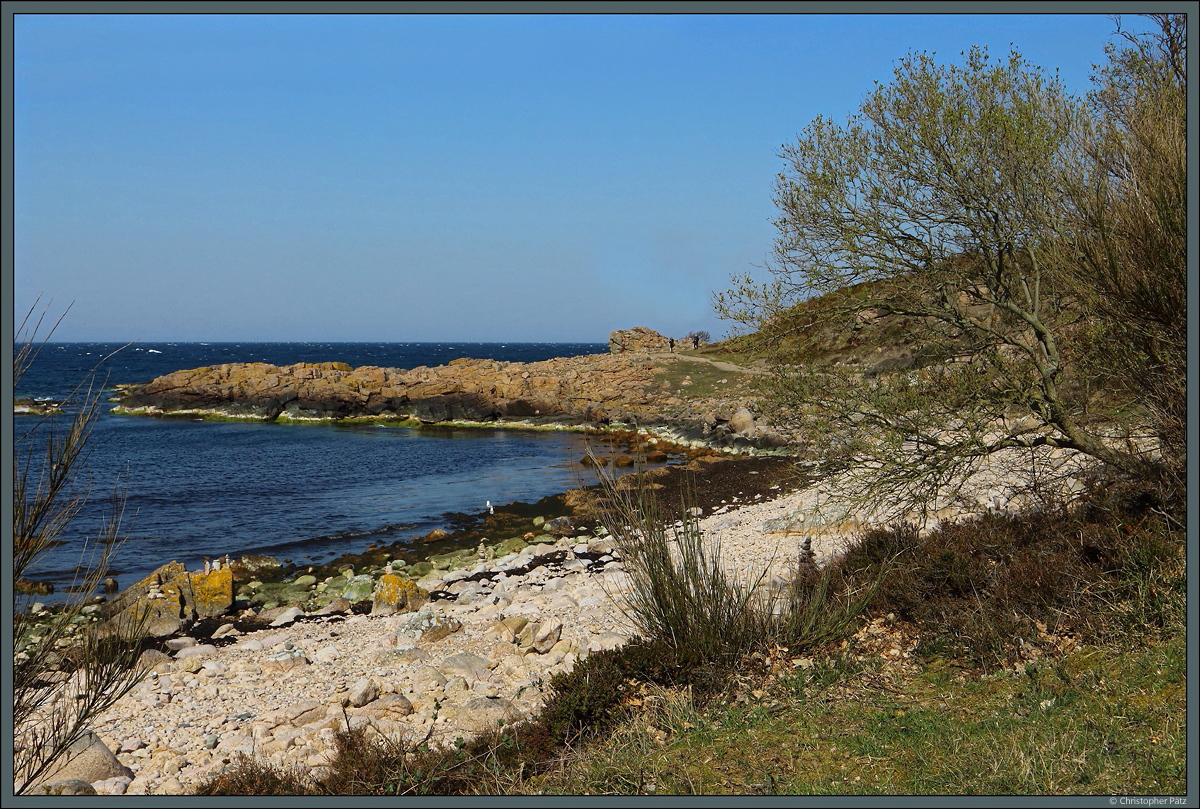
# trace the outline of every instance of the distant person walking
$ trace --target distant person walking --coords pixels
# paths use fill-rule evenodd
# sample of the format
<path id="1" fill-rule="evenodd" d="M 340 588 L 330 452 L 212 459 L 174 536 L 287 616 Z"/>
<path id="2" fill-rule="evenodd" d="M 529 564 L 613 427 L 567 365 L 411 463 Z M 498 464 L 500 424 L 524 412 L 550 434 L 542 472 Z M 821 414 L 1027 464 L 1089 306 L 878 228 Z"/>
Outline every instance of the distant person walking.
<path id="1" fill-rule="evenodd" d="M 693 335 L 692 338 L 693 349 L 698 349 L 700 339 L 698 335 Z"/>
<path id="2" fill-rule="evenodd" d="M 670 352 L 672 352 L 673 353 L 675 345 L 675 341 L 673 337 L 672 337 L 670 338 L 669 339 L 669 346 Z"/>

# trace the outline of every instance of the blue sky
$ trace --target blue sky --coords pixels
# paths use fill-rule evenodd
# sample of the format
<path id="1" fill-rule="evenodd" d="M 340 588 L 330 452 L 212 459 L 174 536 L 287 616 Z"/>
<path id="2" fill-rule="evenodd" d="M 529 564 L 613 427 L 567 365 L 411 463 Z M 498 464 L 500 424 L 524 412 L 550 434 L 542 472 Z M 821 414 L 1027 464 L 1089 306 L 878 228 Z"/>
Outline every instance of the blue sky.
<path id="1" fill-rule="evenodd" d="M 1115 25 L 1106 15 L 51 15 L 19 14 L 14 19 L 14 294 L 18 322 L 38 296 L 56 312 L 74 303 L 55 340 L 604 341 L 612 329 L 644 325 L 675 336 L 699 328 L 721 337 L 730 328 L 713 313 L 710 295 L 767 258 L 774 234 L 771 192 L 780 147 L 818 114 L 844 119 L 906 52 L 927 50 L 949 60 L 974 43 L 1002 56 L 1014 43 L 1032 63 L 1058 70 L 1070 90 L 1083 93 Z"/>

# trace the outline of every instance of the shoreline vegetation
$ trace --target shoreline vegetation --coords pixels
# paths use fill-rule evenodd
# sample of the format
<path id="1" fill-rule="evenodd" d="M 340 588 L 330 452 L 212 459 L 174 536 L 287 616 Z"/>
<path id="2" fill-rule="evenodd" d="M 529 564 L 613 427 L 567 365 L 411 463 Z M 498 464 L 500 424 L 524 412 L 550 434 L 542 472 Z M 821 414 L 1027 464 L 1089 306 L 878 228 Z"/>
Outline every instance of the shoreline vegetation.
<path id="1" fill-rule="evenodd" d="M 733 661 L 724 673 L 711 670 L 720 649 L 697 646 L 683 669 L 665 663 L 675 654 L 652 639 L 633 638 L 619 651 L 593 652 L 550 680 L 545 705 L 523 723 L 468 738 L 460 745 L 394 745 L 356 725 L 338 730 L 336 753 L 318 779 L 284 771 L 261 759 L 232 759 L 197 788 L 202 795 L 395 795 L 399 793 L 827 793 L 831 795 L 960 791 L 1183 791 L 1184 727 L 1170 720 L 1183 698 L 1182 600 L 1187 589 L 1175 534 L 1138 497 L 1101 486 L 1092 492 L 1092 516 L 1068 526 L 1048 513 L 984 517 L 984 522 L 918 536 L 880 527 L 854 542 L 806 603 L 812 632 L 832 620 L 833 635 L 776 643 L 773 653 Z M 165 673 L 182 664 L 160 654 L 173 639 L 220 645 L 289 617 L 303 621 L 329 611 L 366 616 L 378 609 L 379 588 L 391 576 L 439 600 L 477 574 L 482 562 L 518 553 L 571 553 L 586 565 L 618 550 L 601 508 L 606 486 L 598 484 L 529 503 L 498 504 L 494 512 L 453 515 L 447 528 L 317 564 L 298 565 L 272 558 L 243 558 L 229 565 L 228 606 L 141 642 L 149 663 Z M 817 470 L 775 447 L 762 451 L 732 431 L 759 426 L 732 416 L 749 401 L 724 401 L 728 421 L 694 421 L 689 433 L 666 425 L 535 425 L 593 433 L 604 446 L 605 467 L 644 466 L 649 456 L 668 465 L 607 483 L 626 492 L 650 491 L 662 508 L 658 522 L 711 514 L 813 486 Z M 988 763 L 976 778 L 961 779 L 959 759 L 943 750 L 949 736 Z M 90 621 L 102 621 L 136 586 L 97 603 Z M 748 743 L 774 752 L 765 770 L 738 752 Z M 423 429 L 453 429 L 464 424 L 383 418 L 383 422 Z M 379 418 L 301 419 L 294 424 L 380 424 Z M 489 429 L 523 429 L 499 419 L 474 424 Z M 1160 675 L 1128 675 L 1145 663 Z M 1023 537 L 1029 531 L 1050 531 L 1043 540 Z M 1134 692 L 1142 708 L 1128 713 Z M 1033 550 L 1056 558 L 1025 558 Z"/>

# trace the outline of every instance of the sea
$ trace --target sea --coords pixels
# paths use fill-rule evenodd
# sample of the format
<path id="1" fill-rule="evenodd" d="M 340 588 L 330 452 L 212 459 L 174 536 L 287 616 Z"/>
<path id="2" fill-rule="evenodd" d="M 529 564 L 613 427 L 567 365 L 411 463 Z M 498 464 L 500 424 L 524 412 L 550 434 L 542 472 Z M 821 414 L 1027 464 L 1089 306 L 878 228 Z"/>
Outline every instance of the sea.
<path id="1" fill-rule="evenodd" d="M 88 378 L 103 400 L 76 477 L 88 500 L 63 531 L 59 542 L 25 575 L 54 585 L 56 594 L 39 600 L 61 600 L 95 559 L 96 540 L 117 503 L 122 505 L 121 542 L 110 567 L 122 589 L 172 559 L 198 569 L 206 558 L 262 553 L 304 565 L 366 550 L 368 546 L 417 537 L 449 524 L 452 513 L 480 513 L 488 503 L 530 502 L 597 480 L 580 461 L 590 449 L 589 438 L 577 432 L 463 428 L 413 429 L 386 427 L 223 422 L 112 414 L 109 399 L 118 383 L 142 383 L 172 371 L 233 362 L 265 362 L 279 365 L 332 361 L 403 369 L 440 365 L 461 357 L 524 362 L 607 352 L 605 343 L 140 343 L 129 345 L 110 343 L 46 343 L 14 387 L 14 397 L 63 401 Z M 28 464 L 35 481 L 50 424 L 41 416 L 16 414 L 13 421 L 15 451 L 20 464 Z"/>

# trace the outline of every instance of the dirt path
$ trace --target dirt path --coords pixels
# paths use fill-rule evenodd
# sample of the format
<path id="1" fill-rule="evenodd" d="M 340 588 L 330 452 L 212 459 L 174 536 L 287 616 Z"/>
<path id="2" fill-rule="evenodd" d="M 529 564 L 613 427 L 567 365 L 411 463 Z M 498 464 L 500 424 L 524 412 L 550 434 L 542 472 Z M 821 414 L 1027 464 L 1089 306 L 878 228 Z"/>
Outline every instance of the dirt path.
<path id="1" fill-rule="evenodd" d="M 706 363 L 723 372 L 746 374 L 764 374 L 768 372 L 764 369 L 756 368 L 751 368 L 724 361 L 716 360 L 703 356 L 681 352 L 674 353 L 664 352 L 656 352 L 650 355 L 657 358 L 674 358 L 691 362 Z"/>

